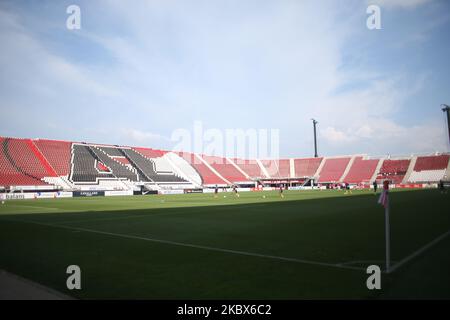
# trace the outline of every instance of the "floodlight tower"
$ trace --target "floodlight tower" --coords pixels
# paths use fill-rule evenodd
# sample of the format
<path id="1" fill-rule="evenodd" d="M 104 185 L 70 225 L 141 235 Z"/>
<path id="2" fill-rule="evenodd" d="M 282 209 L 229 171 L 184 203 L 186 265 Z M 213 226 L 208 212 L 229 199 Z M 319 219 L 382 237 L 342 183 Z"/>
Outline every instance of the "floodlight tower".
<path id="1" fill-rule="evenodd" d="M 314 151 L 315 149 L 314 157 L 316 158 L 318 157 L 317 146 L 317 141 L 316 126 L 318 122 L 318 121 L 314 120 L 316 119 L 311 119 L 313 123 L 314 137 Z"/>
<path id="2" fill-rule="evenodd" d="M 445 114 L 446 112 L 447 118 L 448 133 L 449 143 L 450 141 L 450 106 L 445 104 L 440 105 L 443 107 L 442 110 Z"/>

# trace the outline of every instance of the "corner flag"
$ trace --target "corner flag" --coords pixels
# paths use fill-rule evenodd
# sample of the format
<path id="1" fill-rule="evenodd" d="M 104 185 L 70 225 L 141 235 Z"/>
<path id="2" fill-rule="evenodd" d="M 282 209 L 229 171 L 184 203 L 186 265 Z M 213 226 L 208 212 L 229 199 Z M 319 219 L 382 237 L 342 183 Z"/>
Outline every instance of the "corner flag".
<path id="1" fill-rule="evenodd" d="M 384 181 L 383 184 L 383 190 L 381 194 L 380 195 L 378 202 L 380 204 L 386 208 L 388 208 L 389 204 L 389 183 L 388 181 Z"/>

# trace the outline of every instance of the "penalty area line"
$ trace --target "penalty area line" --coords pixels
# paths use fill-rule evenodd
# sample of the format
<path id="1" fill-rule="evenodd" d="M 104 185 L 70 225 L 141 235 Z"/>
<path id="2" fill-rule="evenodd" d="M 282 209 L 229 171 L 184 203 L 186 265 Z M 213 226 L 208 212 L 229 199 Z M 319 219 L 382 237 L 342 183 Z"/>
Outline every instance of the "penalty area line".
<path id="1" fill-rule="evenodd" d="M 355 270 L 359 271 L 366 270 L 365 268 L 347 266 L 336 263 L 337 264 L 316 261 L 301 259 L 255 253 L 251 252 L 229 249 L 193 244 L 153 238 L 108 232 L 90 229 L 59 225 L 50 224 L 33 221 L 16 220 L 2 219 L 8 221 L 32 224 L 75 231 L 79 231 L 103 235 L 128 239 L 145 241 L 175 246 L 184 247 L 231 254 L 261 258 L 303 264 L 315 265 L 319 266 L 336 268 L 340 269 Z"/>

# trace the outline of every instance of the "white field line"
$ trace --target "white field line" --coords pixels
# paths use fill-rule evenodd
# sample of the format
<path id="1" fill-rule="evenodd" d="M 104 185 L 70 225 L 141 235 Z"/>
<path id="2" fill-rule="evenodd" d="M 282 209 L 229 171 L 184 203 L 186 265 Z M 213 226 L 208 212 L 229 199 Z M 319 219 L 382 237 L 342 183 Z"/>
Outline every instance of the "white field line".
<path id="1" fill-rule="evenodd" d="M 379 263 L 383 264 L 386 262 L 383 260 L 356 260 L 354 261 L 350 261 L 339 263 L 339 265 L 344 265 L 361 264 L 374 264 Z M 392 262 L 394 262 L 393 260 Z"/>
<path id="2" fill-rule="evenodd" d="M 314 261 L 302 259 L 284 257 L 243 251 L 221 248 L 199 245 L 174 241 L 157 239 L 153 238 L 108 232 L 90 229 L 65 226 L 61 225 L 56 225 L 31 221 L 3 219 L 7 221 L 23 223 L 33 224 L 75 231 L 79 231 L 122 238 L 152 242 L 175 246 L 192 248 L 238 255 L 248 256 L 261 258 L 281 261 L 290 262 L 328 267 L 361 271 L 362 270 L 367 270 L 364 268 L 354 267 L 337 264 Z"/>
<path id="3" fill-rule="evenodd" d="M 390 268 L 389 272 L 393 272 L 408 262 L 432 247 L 444 239 L 450 234 L 450 230 L 448 230 L 448 231 L 441 235 L 422 247 L 403 259 L 399 262 Z"/>

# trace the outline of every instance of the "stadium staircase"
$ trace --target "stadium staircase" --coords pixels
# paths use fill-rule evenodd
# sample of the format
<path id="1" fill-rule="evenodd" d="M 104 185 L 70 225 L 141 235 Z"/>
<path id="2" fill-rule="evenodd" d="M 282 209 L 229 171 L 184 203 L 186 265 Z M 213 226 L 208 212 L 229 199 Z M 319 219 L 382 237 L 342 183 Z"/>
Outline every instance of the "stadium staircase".
<path id="1" fill-rule="evenodd" d="M 277 179 L 279 179 L 280 178 L 278 162 L 274 160 L 260 160 L 260 162 L 263 166 L 267 175 L 268 175 L 268 178 Z"/>
<path id="2" fill-rule="evenodd" d="M 345 156 L 344 157 L 340 157 L 326 158 L 325 163 L 321 171 L 318 182 L 323 183 L 340 182 L 345 171 L 350 161 L 351 157 Z"/>
<path id="3" fill-rule="evenodd" d="M 417 160 L 417 156 L 413 156 L 411 159 L 408 169 L 402 181 L 403 184 L 406 184 L 408 181 L 411 175 L 411 174 L 414 170 L 414 168 L 416 164 Z"/>
<path id="4" fill-rule="evenodd" d="M 201 176 L 202 185 L 226 185 L 227 183 L 210 169 L 206 164 L 193 153 L 185 152 L 177 152 L 178 156 L 185 160 L 198 174 L 200 178 Z"/>
<path id="5" fill-rule="evenodd" d="M 173 171 L 181 177 L 193 184 L 195 188 L 201 187 L 202 181 L 201 177 L 195 169 L 186 161 L 175 153 L 169 152 L 163 156 L 168 163 L 170 164 L 173 169 Z"/>
<path id="6" fill-rule="evenodd" d="M 261 178 L 263 178 L 264 174 L 262 173 L 261 168 L 257 161 L 255 160 L 249 160 L 239 159 L 235 158 L 237 159 L 233 159 L 233 163 L 240 168 L 241 171 L 244 172 L 246 176 L 253 180 L 257 180 Z"/>
<path id="7" fill-rule="evenodd" d="M 323 157 L 316 171 L 313 176 L 315 181 L 317 182 L 319 178 L 326 161 L 325 157 L 324 159 Z"/>
<path id="8" fill-rule="evenodd" d="M 403 159 L 385 159 L 382 165 L 379 173 L 376 180 L 382 181 L 388 179 L 394 184 L 401 184 L 403 180 L 405 175 L 408 170 L 410 162 L 410 159 L 401 158 Z"/>
<path id="9" fill-rule="evenodd" d="M 195 158 L 202 162 L 204 166 L 205 166 L 215 175 L 220 179 L 227 184 L 231 185 L 231 182 L 224 177 L 211 165 L 206 161 L 203 158 L 203 156 L 196 154 L 194 154 Z"/>
<path id="10" fill-rule="evenodd" d="M 55 171 L 59 176 L 68 176 L 70 172 L 71 166 L 71 162 L 72 154 L 71 149 L 72 143 L 65 141 L 57 141 L 51 140 L 39 139 L 33 141 L 36 146 Z"/>
<path id="11" fill-rule="evenodd" d="M 261 160 L 257 159 L 256 160 L 256 161 L 258 164 L 262 173 L 264 174 L 265 178 L 270 178 L 270 176 L 265 167 L 262 163 Z"/>
<path id="12" fill-rule="evenodd" d="M 226 158 L 226 159 L 230 164 L 234 166 L 236 170 L 240 172 L 248 181 L 251 181 L 251 177 L 243 170 L 230 158 Z"/>
<path id="13" fill-rule="evenodd" d="M 369 184 L 371 179 L 376 171 L 376 168 L 379 162 L 379 160 L 370 159 L 366 159 L 362 156 L 355 156 L 351 167 L 349 171 L 345 176 L 343 181 L 349 183 L 362 183 Z"/>
<path id="14" fill-rule="evenodd" d="M 56 172 L 47 160 L 34 143 L 31 139 L 27 139 L 26 142 L 30 148 L 47 172 L 48 173 L 48 177 L 58 177 L 58 175 Z"/>
<path id="15" fill-rule="evenodd" d="M 293 158 L 289 159 L 290 172 L 290 176 L 291 178 L 295 178 L 295 162 Z"/>
<path id="16" fill-rule="evenodd" d="M 344 182 L 346 177 L 348 174 L 351 168 L 352 167 L 355 160 L 356 156 L 352 156 L 350 159 L 350 160 L 347 165 L 343 173 L 341 178 L 340 178 L 339 182 Z"/>
<path id="17" fill-rule="evenodd" d="M 447 167 L 446 170 L 446 171 L 443 178 L 446 181 L 450 181 L 450 162 L 449 162 Z"/>
<path id="18" fill-rule="evenodd" d="M 379 174 L 384 161 L 384 158 L 380 158 L 378 162 L 375 170 L 371 178 L 369 183 L 372 185 L 373 183 L 377 178 L 377 177 Z"/>
<path id="19" fill-rule="evenodd" d="M 211 167 L 218 173 L 220 177 L 221 177 L 227 181 L 232 182 L 230 183 L 244 182 L 248 180 L 246 175 L 245 175 L 238 169 L 226 158 L 215 156 L 211 156 L 201 155 L 201 158 Z"/>

